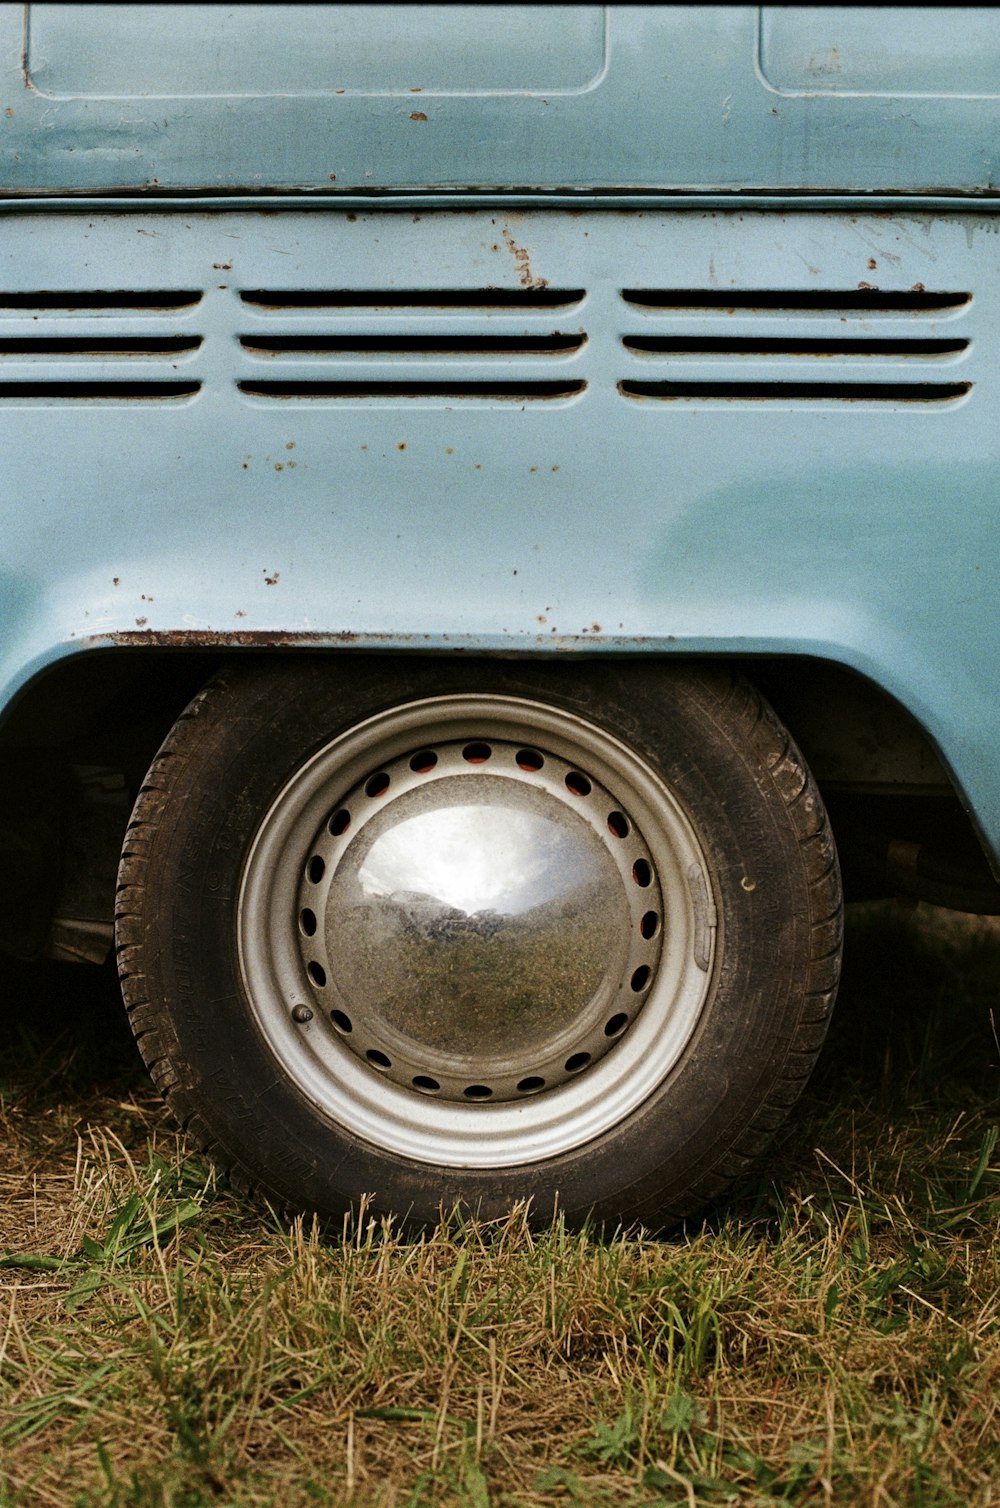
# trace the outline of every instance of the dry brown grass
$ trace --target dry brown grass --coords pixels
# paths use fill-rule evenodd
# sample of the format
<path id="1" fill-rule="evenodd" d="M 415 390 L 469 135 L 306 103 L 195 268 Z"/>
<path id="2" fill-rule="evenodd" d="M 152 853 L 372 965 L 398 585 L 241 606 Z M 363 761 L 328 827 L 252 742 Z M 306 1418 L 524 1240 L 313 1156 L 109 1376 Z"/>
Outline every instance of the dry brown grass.
<path id="1" fill-rule="evenodd" d="M 173 1131 L 144 1081 L 106 983 L 95 976 L 11 971 L 0 1083 L 0 1252 L 11 1252 L 0 1269 L 0 1503 L 6 1508 L 197 1508 L 209 1504 L 300 1505 L 773 1503 L 980 1504 L 1000 1501 L 998 1283 L 997 1048 L 991 1018 L 1000 978 L 1000 933 L 995 923 L 876 908 L 851 925 L 847 981 L 829 1049 L 766 1170 L 704 1225 L 664 1242 L 633 1233 L 602 1240 L 560 1228 L 533 1235 L 520 1211 L 490 1228 L 452 1218 L 417 1240 L 365 1218 L 338 1233 L 282 1221 L 222 1188 Z"/>

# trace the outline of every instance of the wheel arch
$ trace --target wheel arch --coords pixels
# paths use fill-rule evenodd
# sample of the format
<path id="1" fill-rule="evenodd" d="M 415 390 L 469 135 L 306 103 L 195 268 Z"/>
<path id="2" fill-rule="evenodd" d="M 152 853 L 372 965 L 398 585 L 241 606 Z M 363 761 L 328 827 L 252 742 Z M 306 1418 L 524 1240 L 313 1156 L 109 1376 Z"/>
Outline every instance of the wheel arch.
<path id="1" fill-rule="evenodd" d="M 195 647 L 117 647 L 78 651 L 35 674 L 8 705 L 0 718 L 0 804 L 8 834 L 28 820 L 50 835 L 72 819 L 73 781 L 67 773 L 82 766 L 120 771 L 128 788 L 134 793 L 172 725 L 201 686 L 227 661 L 269 661 L 278 656 L 313 660 L 334 655 L 386 660 L 384 653 L 357 650 L 243 647 L 222 642 Z M 669 656 L 669 660 L 734 665 L 761 690 L 791 733 L 830 804 L 838 838 L 837 796 L 931 795 L 945 808 L 961 852 L 978 856 L 987 846 L 949 768 L 916 718 L 877 683 L 833 661 L 795 656 L 743 657 Z M 42 912 L 55 904 L 51 882 L 38 887 L 30 922 L 34 952 L 43 946 Z M 564 655 L 543 657 L 583 672 L 587 664 L 607 656 Z M 971 899 L 962 902 L 967 909 L 988 908 L 987 876 Z M 9 935 L 0 935 L 0 948 L 18 952 Z M 22 906 L 16 926 L 25 925 Z"/>

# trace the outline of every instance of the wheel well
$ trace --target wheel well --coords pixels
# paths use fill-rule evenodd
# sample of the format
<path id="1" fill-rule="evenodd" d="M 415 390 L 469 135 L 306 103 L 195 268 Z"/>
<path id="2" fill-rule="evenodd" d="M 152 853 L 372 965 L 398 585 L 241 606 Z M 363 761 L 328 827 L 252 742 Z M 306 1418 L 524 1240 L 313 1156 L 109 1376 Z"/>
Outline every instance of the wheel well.
<path id="1" fill-rule="evenodd" d="M 72 655 L 37 675 L 21 692 L 0 720 L 0 760 L 21 752 L 44 753 L 76 763 L 106 763 L 131 774 L 144 774 L 164 737 L 191 697 L 232 654 L 190 650 L 117 648 Z M 743 673 L 763 692 L 792 733 L 816 777 L 825 784 L 885 789 L 901 786 L 952 790 L 950 778 L 921 727 L 904 708 L 877 685 L 834 663 L 789 657 L 747 659 L 736 662 Z M 259 658 L 292 651 L 238 651 Z M 346 653 L 327 649 L 312 654 Z"/>
<path id="2" fill-rule="evenodd" d="M 0 949 L 25 957 L 51 950 L 51 917 L 75 909 L 88 915 L 111 906 L 115 857 L 132 799 L 158 749 L 180 712 L 231 653 L 152 648 L 100 650 L 69 657 L 36 676 L 8 709 L 0 728 Z M 857 894 L 907 893 L 972 910 L 1000 910 L 1000 890 L 992 879 L 972 823 L 930 741 L 910 714 L 880 688 L 835 663 L 789 658 L 743 660 L 738 667 L 759 687 L 795 738 L 828 803 L 850 890 Z M 109 933 L 104 922 L 81 956 L 94 957 L 106 949 Z M 66 869 L 78 870 L 66 896 Z M 73 936 L 66 956 L 76 956 Z"/>

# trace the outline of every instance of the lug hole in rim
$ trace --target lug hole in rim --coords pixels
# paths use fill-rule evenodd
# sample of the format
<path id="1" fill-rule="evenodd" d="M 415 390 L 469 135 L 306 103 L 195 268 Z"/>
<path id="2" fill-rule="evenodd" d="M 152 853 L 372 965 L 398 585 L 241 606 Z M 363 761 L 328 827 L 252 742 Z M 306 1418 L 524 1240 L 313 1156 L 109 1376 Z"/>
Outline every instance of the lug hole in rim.
<path id="1" fill-rule="evenodd" d="M 591 1060 L 591 1054 L 588 1052 L 579 1052 L 570 1056 L 566 1061 L 564 1066 L 566 1072 L 571 1074 L 579 1072 L 587 1066 Z"/>
<path id="2" fill-rule="evenodd" d="M 618 1036 L 623 1032 L 629 1022 L 629 1017 L 624 1013 L 617 1013 L 609 1019 L 604 1028 L 604 1035 L 610 1038 Z"/>
<path id="3" fill-rule="evenodd" d="M 518 750 L 515 756 L 515 761 L 521 769 L 530 772 L 538 772 L 543 768 L 545 761 L 541 753 L 534 749 L 527 748 Z"/>
<path id="4" fill-rule="evenodd" d="M 423 1092 L 428 1093 L 436 1093 L 440 1091 L 440 1083 L 429 1075 L 417 1075 L 412 1078 L 411 1082 L 414 1087 Z"/>
<path id="5" fill-rule="evenodd" d="M 384 1053 L 376 1049 L 369 1049 L 365 1055 L 368 1062 L 373 1066 L 382 1070 L 386 1070 L 392 1067 L 391 1059 Z"/>
<path id="6" fill-rule="evenodd" d="M 644 859 L 640 858 L 635 861 L 632 868 L 632 875 L 636 884 L 644 888 L 650 886 L 652 879 L 652 872 L 649 863 Z"/>
<path id="7" fill-rule="evenodd" d="M 380 771 L 372 776 L 366 783 L 364 788 L 366 795 L 370 798 L 380 797 L 388 789 L 390 782 L 390 776 L 384 771 Z"/>
<path id="8" fill-rule="evenodd" d="M 485 1100 L 492 1097 L 493 1092 L 491 1088 L 485 1085 L 479 1084 L 473 1084 L 465 1088 L 463 1092 L 466 1098 L 472 1100 Z"/>
<path id="9" fill-rule="evenodd" d="M 641 920 L 639 929 L 642 937 L 646 940 L 650 940 L 654 938 L 659 930 L 660 920 L 658 913 L 654 911 L 650 911 L 645 913 Z"/>
<path id="10" fill-rule="evenodd" d="M 544 1078 L 537 1075 L 532 1075 L 523 1079 L 517 1083 L 517 1088 L 518 1092 L 525 1094 L 535 1093 L 542 1089 L 545 1084 Z"/>
<path id="11" fill-rule="evenodd" d="M 353 1029 L 352 1021 L 346 1013 L 338 1009 L 335 1009 L 330 1012 L 330 1018 L 333 1024 L 338 1031 L 346 1035 L 351 1033 Z"/>
<path id="12" fill-rule="evenodd" d="M 304 935 L 311 937 L 315 935 L 318 926 L 317 919 L 314 912 L 308 908 L 304 908 L 300 914 L 300 926 Z"/>
<path id="13" fill-rule="evenodd" d="M 463 748 L 462 755 L 466 762 L 473 764 L 482 764 L 487 762 L 493 754 L 492 746 L 484 742 L 473 742 L 468 744 Z"/>
<path id="14" fill-rule="evenodd" d="M 307 968 L 307 972 L 311 980 L 320 988 L 325 987 L 327 980 L 326 972 L 321 964 L 314 960 L 309 962 Z"/>
<path id="15" fill-rule="evenodd" d="M 642 992 L 646 987 L 650 979 L 651 973 L 649 966 L 645 965 L 641 965 L 633 973 L 630 983 L 632 991 L 638 993 Z"/>
<path id="16" fill-rule="evenodd" d="M 587 797 L 591 792 L 592 786 L 587 777 L 576 771 L 570 771 L 565 778 L 565 783 L 570 792 L 579 797 Z"/>
<path id="17" fill-rule="evenodd" d="M 307 868 L 307 875 L 310 882 L 318 885 L 322 880 L 325 874 L 326 867 L 323 858 L 319 855 L 313 855 L 310 859 Z"/>
<path id="18" fill-rule="evenodd" d="M 438 755 L 432 750 L 422 750 L 413 755 L 409 762 L 410 770 L 418 774 L 426 774 L 438 764 Z"/>
<path id="19" fill-rule="evenodd" d="M 621 839 L 627 837 L 630 831 L 630 825 L 628 820 L 622 812 L 615 810 L 608 814 L 607 825 L 612 834 Z"/>
<path id="20" fill-rule="evenodd" d="M 328 829 L 331 835 L 335 837 L 341 836 L 350 826 L 351 818 L 350 812 L 346 809 L 339 809 L 330 819 L 328 825 Z"/>

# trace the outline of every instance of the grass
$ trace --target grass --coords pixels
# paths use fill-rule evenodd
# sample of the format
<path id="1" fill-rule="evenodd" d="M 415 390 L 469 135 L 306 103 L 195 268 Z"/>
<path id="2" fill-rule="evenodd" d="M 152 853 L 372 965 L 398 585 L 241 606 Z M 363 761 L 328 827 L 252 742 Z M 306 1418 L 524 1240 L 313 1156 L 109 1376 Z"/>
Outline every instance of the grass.
<path id="1" fill-rule="evenodd" d="M 1000 977 L 1000 925 L 880 905 L 851 916 L 844 989 L 830 1040 L 813 1081 L 762 1170 L 707 1221 L 664 1242 L 628 1232 L 602 1241 L 554 1227 L 533 1235 L 520 1210 L 492 1227 L 449 1218 L 418 1240 L 362 1215 L 340 1232 L 282 1220 L 224 1188 L 170 1127 L 138 1064 L 108 978 L 95 972 L 9 968 L 0 1052 L 0 1506 L 15 1508 L 200 1508 L 204 1505 L 335 1505 L 785 1504 L 982 1505 L 1000 1501 L 1000 1327 L 997 988 Z"/>

